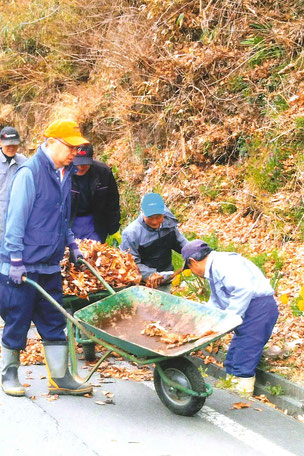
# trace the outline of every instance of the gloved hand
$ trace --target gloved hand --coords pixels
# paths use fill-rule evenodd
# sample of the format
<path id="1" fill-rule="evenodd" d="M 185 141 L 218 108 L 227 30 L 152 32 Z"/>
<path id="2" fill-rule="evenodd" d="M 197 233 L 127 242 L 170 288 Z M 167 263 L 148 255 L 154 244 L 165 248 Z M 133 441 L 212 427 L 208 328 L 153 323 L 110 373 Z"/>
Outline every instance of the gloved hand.
<path id="1" fill-rule="evenodd" d="M 158 288 L 161 283 L 164 279 L 162 275 L 159 275 L 161 274 L 156 272 L 152 274 L 146 279 L 146 286 L 152 288 Z"/>
<path id="2" fill-rule="evenodd" d="M 166 280 L 170 278 L 172 275 L 173 277 L 174 271 L 163 271 L 158 273 L 163 276 L 164 280 Z"/>
<path id="3" fill-rule="evenodd" d="M 69 245 L 70 252 L 69 259 L 70 262 L 75 264 L 75 266 L 78 265 L 80 265 L 80 263 L 78 263 L 78 260 L 83 258 L 83 255 L 80 250 L 77 243 L 75 242 L 73 242 L 73 243 Z"/>
<path id="4" fill-rule="evenodd" d="M 25 266 L 23 264 L 22 260 L 11 260 L 10 262 L 9 277 L 14 283 L 20 285 L 22 282 L 22 275 L 26 276 L 27 271 L 26 270 Z"/>

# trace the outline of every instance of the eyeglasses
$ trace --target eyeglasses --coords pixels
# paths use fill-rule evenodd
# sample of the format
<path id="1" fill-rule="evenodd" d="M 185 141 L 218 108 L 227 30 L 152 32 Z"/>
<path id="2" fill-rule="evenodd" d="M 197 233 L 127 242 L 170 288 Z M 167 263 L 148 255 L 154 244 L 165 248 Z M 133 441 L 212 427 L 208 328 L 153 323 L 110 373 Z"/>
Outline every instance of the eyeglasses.
<path id="1" fill-rule="evenodd" d="M 64 145 L 68 148 L 69 148 L 71 152 L 73 152 L 77 151 L 77 150 L 79 146 L 74 146 L 70 145 L 63 141 L 59 138 L 55 138 L 56 140 Z"/>

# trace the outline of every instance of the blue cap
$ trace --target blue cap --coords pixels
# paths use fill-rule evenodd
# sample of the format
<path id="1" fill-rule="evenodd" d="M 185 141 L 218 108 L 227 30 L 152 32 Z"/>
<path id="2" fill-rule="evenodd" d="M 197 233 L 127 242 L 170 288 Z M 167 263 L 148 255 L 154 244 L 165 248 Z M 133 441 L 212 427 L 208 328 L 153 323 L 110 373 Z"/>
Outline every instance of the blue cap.
<path id="1" fill-rule="evenodd" d="M 188 266 L 188 261 L 191 257 L 199 261 L 203 260 L 212 250 L 208 244 L 201 240 L 197 239 L 188 243 L 182 248 L 181 252 L 182 256 L 185 261 L 183 269 L 186 269 Z"/>
<path id="2" fill-rule="evenodd" d="M 165 205 L 163 200 L 161 196 L 157 193 L 147 193 L 142 199 L 141 204 L 141 208 L 145 217 L 149 217 L 153 215 L 160 214 L 164 214 L 165 210 Z"/>

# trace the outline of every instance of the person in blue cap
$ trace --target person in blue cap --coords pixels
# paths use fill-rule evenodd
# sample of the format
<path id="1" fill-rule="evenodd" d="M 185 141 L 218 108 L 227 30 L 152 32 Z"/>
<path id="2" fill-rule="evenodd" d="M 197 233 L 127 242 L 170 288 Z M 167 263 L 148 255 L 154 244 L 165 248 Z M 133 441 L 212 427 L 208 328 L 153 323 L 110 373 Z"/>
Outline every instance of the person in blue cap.
<path id="1" fill-rule="evenodd" d="M 132 255 L 140 270 L 143 280 L 147 282 L 152 288 L 158 288 L 164 280 L 168 279 L 173 274 L 172 255 L 172 250 L 180 253 L 182 249 L 188 242 L 178 229 L 177 226 L 178 221 L 166 206 L 162 197 L 157 193 L 148 193 L 142 198 L 141 205 L 142 212 L 136 220 L 123 230 L 122 235 L 122 242 L 120 246 L 121 250 L 128 250 Z"/>
<path id="2" fill-rule="evenodd" d="M 211 293 L 208 303 L 222 310 L 235 313 L 243 319 L 242 323 L 237 327 L 229 347 L 224 365 L 227 373 L 232 382 L 232 389 L 250 396 L 254 392 L 255 372 L 265 345 L 269 339 L 278 317 L 278 308 L 274 296 L 274 291 L 269 282 L 258 267 L 242 256 L 233 252 L 215 252 L 204 242 L 200 240 L 194 240 L 183 247 L 181 252 L 185 263 L 184 268 L 189 268 L 192 272 L 200 277 L 205 277 L 209 282 Z"/>

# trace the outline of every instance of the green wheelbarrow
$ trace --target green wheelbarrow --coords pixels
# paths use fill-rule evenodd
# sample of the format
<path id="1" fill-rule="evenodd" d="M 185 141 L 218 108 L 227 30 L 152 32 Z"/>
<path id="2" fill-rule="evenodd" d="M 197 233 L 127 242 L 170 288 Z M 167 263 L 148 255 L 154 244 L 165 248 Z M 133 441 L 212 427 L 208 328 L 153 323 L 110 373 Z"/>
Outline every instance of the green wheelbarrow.
<path id="1" fill-rule="evenodd" d="M 64 295 L 63 300 L 63 306 L 69 313 L 73 315 L 77 311 L 85 307 L 110 295 L 111 293 L 106 289 L 102 289 L 92 293 L 90 293 L 87 298 L 80 298 L 75 295 Z M 77 327 L 75 327 L 75 337 L 76 341 L 82 345 L 83 350 L 83 354 L 86 361 L 92 362 L 96 360 L 96 355 L 95 348 L 96 344 L 89 339 L 85 338 Z M 120 291 L 126 287 L 121 287 L 119 288 L 114 288 L 115 293 L 116 292 Z"/>
<path id="2" fill-rule="evenodd" d="M 241 323 L 241 319 L 236 315 L 232 315 L 217 309 L 156 290 L 140 286 L 132 286 L 116 293 L 85 260 L 81 260 L 105 286 L 110 295 L 77 311 L 72 316 L 49 295 L 35 282 L 27 278 L 23 279 L 36 288 L 66 316 L 72 375 L 79 378 L 77 364 L 74 329 L 76 327 L 91 341 L 108 349 L 96 363 L 86 378 L 80 381 L 88 381 L 104 360 L 114 352 L 118 353 L 122 357 L 139 365 L 154 365 L 154 384 L 156 392 L 163 404 L 177 415 L 192 416 L 200 410 L 204 404 L 207 397 L 213 393 L 212 387 L 205 382 L 196 360 L 188 355 L 203 348 L 232 330 Z M 159 337 L 149 337 L 143 330 L 148 322 L 156 322 L 157 326 L 169 328 L 176 334 L 192 334 L 192 340 L 180 346 L 175 343 L 169 344 L 161 341 Z"/>

